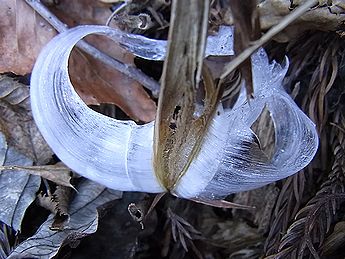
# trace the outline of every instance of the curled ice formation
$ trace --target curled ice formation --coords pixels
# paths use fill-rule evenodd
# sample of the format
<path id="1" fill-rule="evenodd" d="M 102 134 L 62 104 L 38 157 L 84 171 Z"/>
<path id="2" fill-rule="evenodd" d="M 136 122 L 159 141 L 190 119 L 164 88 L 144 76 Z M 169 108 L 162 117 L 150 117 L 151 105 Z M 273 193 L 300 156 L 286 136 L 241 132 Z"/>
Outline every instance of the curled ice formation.
<path id="1" fill-rule="evenodd" d="M 152 151 L 154 122 L 140 126 L 131 121 L 121 121 L 104 116 L 88 108 L 73 89 L 68 72 L 68 61 L 71 50 L 79 40 L 90 34 L 101 34 L 109 37 L 134 54 L 147 59 L 162 60 L 165 55 L 166 42 L 147 39 L 141 36 L 126 34 L 105 26 L 80 26 L 59 34 L 47 45 L 37 59 L 31 78 L 31 102 L 34 118 L 43 136 L 59 158 L 68 166 L 79 174 L 113 189 L 125 191 L 136 191 L 156 193 L 167 191 L 165 186 L 156 179 L 152 164 Z M 318 144 L 318 137 L 313 123 L 297 106 L 280 84 L 288 68 L 288 61 L 282 66 L 274 62 L 270 64 L 263 49 L 252 55 L 254 88 L 254 99 L 248 104 L 243 90 L 233 109 L 214 116 L 213 120 L 199 152 L 172 192 L 177 196 L 187 198 L 200 197 L 210 199 L 220 199 L 231 193 L 253 189 L 286 177 L 295 173 L 303 168 L 311 161 L 317 150 Z M 275 127 L 275 151 L 271 160 L 264 160 L 262 151 L 254 145 L 254 134 L 250 128 L 266 105 L 270 113 Z M 209 37 L 206 55 L 232 55 L 232 29 L 222 28 L 218 36 Z M 220 46 L 217 40 L 223 42 Z"/>

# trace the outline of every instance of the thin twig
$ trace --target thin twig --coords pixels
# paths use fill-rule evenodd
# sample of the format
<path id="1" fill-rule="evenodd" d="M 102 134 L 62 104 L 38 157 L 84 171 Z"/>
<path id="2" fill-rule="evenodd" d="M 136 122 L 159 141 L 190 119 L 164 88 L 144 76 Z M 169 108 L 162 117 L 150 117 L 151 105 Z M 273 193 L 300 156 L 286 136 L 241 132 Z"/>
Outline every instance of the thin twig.
<path id="1" fill-rule="evenodd" d="M 309 0 L 294 11 L 288 15 L 283 18 L 280 23 L 273 27 L 265 34 L 258 40 L 252 43 L 253 45 L 249 47 L 241 53 L 232 61 L 226 65 L 220 78 L 222 80 L 239 66 L 243 62 L 248 58 L 258 49 L 265 44 L 270 40 L 276 35 L 284 29 L 298 17 L 304 13 L 313 6 L 319 2 L 316 0 Z"/>
<path id="2" fill-rule="evenodd" d="M 133 66 L 130 66 L 119 61 L 98 50 L 98 49 L 82 40 L 78 42 L 77 46 L 84 51 L 93 57 L 99 60 L 105 64 L 115 69 L 129 77 L 134 80 L 135 80 L 151 91 L 154 97 L 158 96 L 160 86 L 158 82 L 148 76 Z M 67 25 L 62 22 L 53 14 L 38 0 L 25 0 L 27 4 L 28 4 L 38 13 L 50 24 L 60 33 L 68 29 Z"/>
<path id="3" fill-rule="evenodd" d="M 65 166 L 48 165 L 38 166 L 26 166 L 8 165 L 0 165 L 0 172 L 4 171 L 8 171 L 17 172 L 24 170 L 29 171 L 33 171 L 37 172 L 44 171 L 64 171 L 68 172 L 72 170 Z"/>
<path id="4" fill-rule="evenodd" d="M 108 26 L 109 26 L 109 25 L 114 17 L 128 5 L 128 1 L 125 1 L 125 2 L 118 6 L 109 17 L 107 20 L 105 25 Z"/>

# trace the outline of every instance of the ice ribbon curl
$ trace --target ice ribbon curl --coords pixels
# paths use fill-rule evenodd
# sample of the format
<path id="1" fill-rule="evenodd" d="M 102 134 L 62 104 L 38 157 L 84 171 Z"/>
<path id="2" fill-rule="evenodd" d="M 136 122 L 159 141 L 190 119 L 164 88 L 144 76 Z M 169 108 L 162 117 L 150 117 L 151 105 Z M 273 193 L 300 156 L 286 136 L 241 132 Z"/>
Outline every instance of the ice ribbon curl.
<path id="1" fill-rule="evenodd" d="M 125 191 L 137 191 L 154 193 L 167 192 L 166 188 L 159 182 L 154 173 L 152 163 L 152 151 L 154 122 L 143 125 L 138 125 L 132 121 L 121 121 L 107 117 L 92 110 L 86 106 L 74 90 L 68 74 L 68 60 L 72 49 L 80 39 L 90 34 L 106 35 L 134 54 L 147 59 L 159 60 L 164 59 L 166 42 L 149 39 L 136 35 L 126 34 L 118 30 L 102 26 L 80 26 L 57 35 L 43 50 L 36 61 L 31 78 L 31 102 L 34 119 L 42 134 L 57 156 L 69 167 L 83 176 L 113 189 Z M 199 152 L 172 192 L 178 197 L 193 198 L 220 199 L 232 193 L 253 189 L 286 177 L 295 173 L 305 167 L 313 159 L 318 147 L 318 138 L 314 124 L 298 107 L 282 87 L 282 80 L 288 68 L 288 59 L 283 66 L 273 61 L 269 63 L 265 50 L 261 49 L 252 56 L 254 89 L 254 99 L 248 104 L 245 93 L 244 87 L 233 109 L 215 115 Z M 252 145 L 255 134 L 250 128 L 265 107 L 269 109 L 274 124 L 275 134 L 275 152 L 270 160 L 262 159 L 263 153 Z M 222 27 L 217 36 L 209 36 L 205 55 L 232 55 L 232 30 L 228 27 Z"/>

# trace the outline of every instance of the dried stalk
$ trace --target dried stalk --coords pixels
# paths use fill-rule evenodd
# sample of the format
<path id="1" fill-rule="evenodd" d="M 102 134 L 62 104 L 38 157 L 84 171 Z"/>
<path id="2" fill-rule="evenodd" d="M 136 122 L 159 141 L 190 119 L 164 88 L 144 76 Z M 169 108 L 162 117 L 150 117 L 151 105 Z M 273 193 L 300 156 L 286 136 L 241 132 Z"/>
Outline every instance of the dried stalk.
<path id="1" fill-rule="evenodd" d="M 297 18 L 304 13 L 310 8 L 316 4 L 317 4 L 317 0 L 309 0 L 299 7 L 293 12 L 280 21 L 277 25 L 273 27 L 257 41 L 253 42 L 253 45 L 249 47 L 241 53 L 232 61 L 225 67 L 221 76 L 221 81 L 232 72 L 256 51 L 289 25 Z"/>

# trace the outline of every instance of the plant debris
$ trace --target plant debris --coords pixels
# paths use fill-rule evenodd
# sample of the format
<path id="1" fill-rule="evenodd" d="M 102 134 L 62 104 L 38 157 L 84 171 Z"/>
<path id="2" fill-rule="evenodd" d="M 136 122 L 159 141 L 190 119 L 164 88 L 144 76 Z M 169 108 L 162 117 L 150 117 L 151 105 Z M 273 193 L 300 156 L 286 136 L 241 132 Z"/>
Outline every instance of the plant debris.
<path id="1" fill-rule="evenodd" d="M 29 98 L 30 90 L 27 82 L 34 63 L 40 51 L 57 32 L 54 25 L 55 17 L 63 28 L 84 24 L 110 25 L 130 33 L 140 34 L 150 38 L 167 40 L 171 17 L 171 1 L 156 0 L 138 1 L 98 0 L 70 1 L 4 0 L 0 8 L 0 139 L 0 258 L 84 258 L 98 256 L 105 258 L 300 258 L 343 258 L 345 238 L 344 216 L 345 186 L 345 60 L 344 35 L 345 7 L 342 1 L 247 1 L 257 6 L 246 11 L 240 2 L 221 0 L 211 1 L 208 23 L 208 35 L 216 34 L 220 25 L 235 25 L 236 37 L 235 42 L 237 58 L 208 56 L 206 64 L 210 76 L 217 82 L 211 87 L 222 87 L 219 98 L 223 101 L 225 109 L 231 109 L 241 90 L 242 80 L 251 81 L 251 66 L 245 63 L 257 48 L 264 46 L 271 59 L 283 60 L 286 55 L 289 61 L 289 69 L 283 85 L 299 106 L 316 124 L 320 139 L 319 150 L 312 163 L 295 175 L 255 190 L 230 195 L 225 201 L 238 203 L 243 207 L 256 207 L 251 210 L 217 208 L 167 195 L 127 193 L 111 190 L 77 175 L 60 163 L 40 134 L 32 118 Z M 86 42 L 96 47 L 98 52 L 127 68 L 125 74 L 105 64 L 103 60 L 76 48 L 69 62 L 69 72 L 79 94 L 87 104 L 96 106 L 95 110 L 118 119 L 130 118 L 140 123 L 152 121 L 156 115 L 156 99 L 159 89 L 158 81 L 162 75 L 162 62 L 136 58 L 129 52 L 99 36 L 85 37 Z M 274 133 L 274 122 L 266 106 L 252 127 L 258 146 L 268 159 L 272 156 L 277 138 Z M 54 19 L 49 22 L 34 11 L 29 2 L 45 7 Z M 181 107 L 174 107 L 172 120 L 181 115 Z M 196 95 L 201 101 L 204 93 L 200 91 Z M 169 120 L 169 125 L 176 128 L 176 122 Z M 302 7 L 306 12 L 295 15 Z"/>

